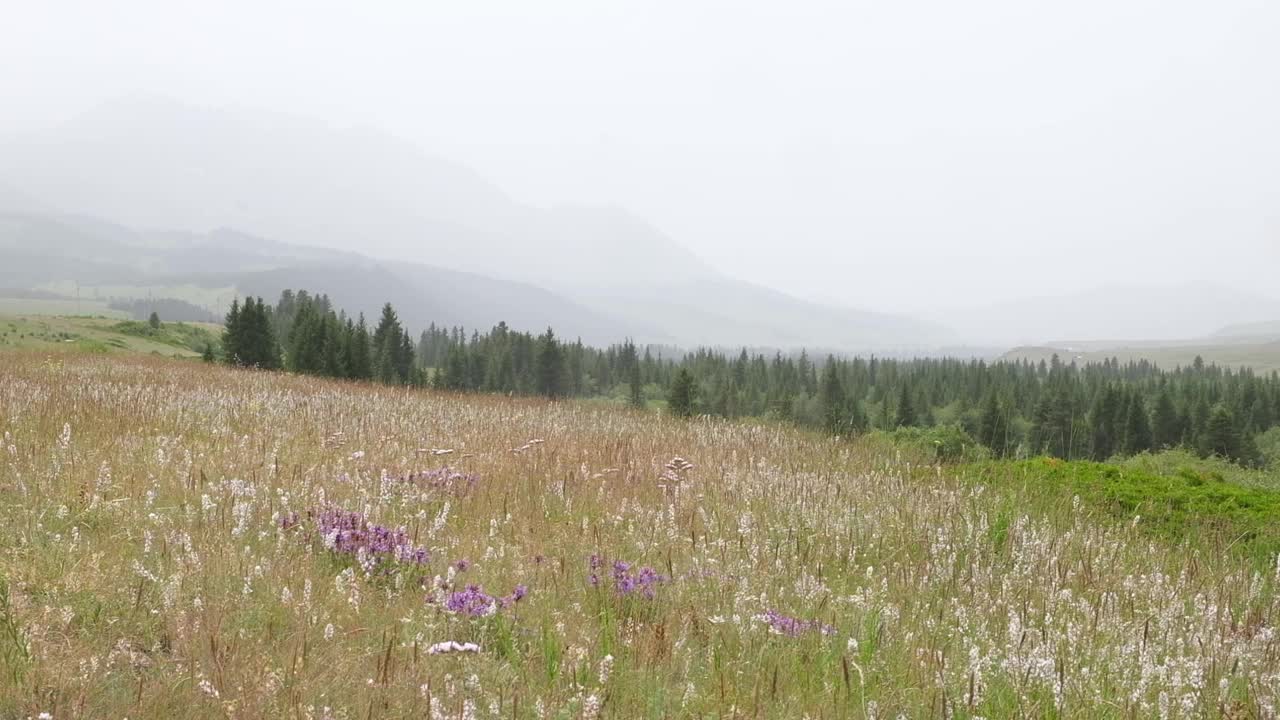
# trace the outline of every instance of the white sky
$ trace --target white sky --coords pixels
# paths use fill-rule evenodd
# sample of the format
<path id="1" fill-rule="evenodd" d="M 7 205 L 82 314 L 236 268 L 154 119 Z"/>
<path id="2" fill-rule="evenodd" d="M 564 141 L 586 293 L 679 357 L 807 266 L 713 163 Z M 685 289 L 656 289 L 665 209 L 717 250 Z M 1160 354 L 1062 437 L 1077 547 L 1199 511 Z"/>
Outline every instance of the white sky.
<path id="1" fill-rule="evenodd" d="M 375 3 L 0 0 L 0 132 L 42 127 L 124 93 L 162 94 L 202 104 L 251 106 L 382 128 L 415 141 L 431 152 L 468 164 L 521 200 L 538 205 L 600 203 L 626 206 L 730 274 L 804 295 L 877 309 L 920 312 L 1117 283 L 1210 282 L 1280 298 L 1280 4 L 1271 0 L 1081 0 L 1049 3 L 1020 0 L 830 2 L 541 0 Z"/>

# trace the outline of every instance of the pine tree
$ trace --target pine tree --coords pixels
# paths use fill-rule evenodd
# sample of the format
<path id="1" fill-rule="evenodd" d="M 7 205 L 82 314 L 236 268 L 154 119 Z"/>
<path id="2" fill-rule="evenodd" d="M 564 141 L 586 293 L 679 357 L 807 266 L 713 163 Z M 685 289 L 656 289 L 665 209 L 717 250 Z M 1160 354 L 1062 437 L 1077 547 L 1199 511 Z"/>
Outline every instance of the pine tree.
<path id="1" fill-rule="evenodd" d="M 999 456 L 1003 456 L 1005 452 L 1007 425 L 1004 419 L 1004 414 L 1000 406 L 999 400 L 995 392 L 990 392 L 987 397 L 979 422 L 978 435 L 978 442 L 989 448 Z"/>
<path id="2" fill-rule="evenodd" d="M 355 379 L 369 380 L 373 378 L 373 372 L 370 348 L 370 338 L 363 314 L 360 314 L 358 320 L 352 329 L 351 338 L 348 347 L 348 368 L 349 376 Z"/>
<path id="3" fill-rule="evenodd" d="M 909 385 L 903 383 L 900 390 L 894 423 L 895 427 L 911 427 L 918 425 L 918 420 L 911 396 Z"/>
<path id="4" fill-rule="evenodd" d="M 678 417 L 689 417 L 694 414 L 695 392 L 695 382 L 693 376 L 686 367 L 681 366 L 672 383 L 668 396 L 668 406 L 672 414 Z"/>
<path id="5" fill-rule="evenodd" d="M 1153 413 L 1152 432 L 1153 446 L 1158 449 L 1175 447 L 1181 440 L 1181 423 L 1176 409 L 1173 404 L 1168 388 L 1162 387 L 1157 397 L 1155 408 Z"/>
<path id="6" fill-rule="evenodd" d="M 1107 385 L 1098 391 L 1089 415 L 1089 420 L 1092 430 L 1090 455 L 1094 460 L 1103 461 L 1111 457 L 1121 444 L 1121 434 L 1116 423 L 1119 412 L 1119 394 L 1113 386 Z"/>
<path id="7" fill-rule="evenodd" d="M 243 340 L 243 329 L 239 299 L 234 299 L 225 319 L 222 342 L 223 352 L 225 361 L 230 364 L 240 364 L 240 358 L 243 354 L 242 344 Z"/>
<path id="8" fill-rule="evenodd" d="M 645 407 L 645 402 L 643 398 L 640 367 L 638 362 L 632 362 L 628 371 L 628 379 L 629 403 L 631 407 L 639 409 Z"/>
<path id="9" fill-rule="evenodd" d="M 1241 454 L 1241 442 L 1234 417 L 1225 404 L 1218 404 L 1212 410 L 1206 426 L 1203 447 L 1206 454 L 1213 455 L 1226 459 L 1233 460 L 1240 458 Z"/>
<path id="10" fill-rule="evenodd" d="M 1152 446 L 1152 433 L 1145 405 L 1140 395 L 1135 393 L 1130 396 L 1125 423 L 1124 452 L 1131 455 L 1149 451 Z"/>
<path id="11" fill-rule="evenodd" d="M 829 356 L 823 371 L 820 392 L 820 404 L 823 426 L 828 433 L 837 434 L 848 432 L 848 423 L 849 419 L 846 414 L 847 403 L 844 389 L 841 383 L 834 357 Z"/>
<path id="12" fill-rule="evenodd" d="M 202 360 L 207 363 L 212 363 L 216 360 L 212 343 L 206 341 L 202 356 Z"/>
<path id="13" fill-rule="evenodd" d="M 372 336 L 373 370 L 374 377 L 381 382 L 391 384 L 404 381 L 400 374 L 401 360 L 401 339 L 402 329 L 395 311 L 390 303 L 386 303 L 383 307 L 379 322 Z"/>
<path id="14" fill-rule="evenodd" d="M 161 321 L 157 312 L 151 311 L 148 321 L 150 329 L 155 330 L 159 330 L 162 325 Z"/>
<path id="15" fill-rule="evenodd" d="M 536 360 L 537 393 L 553 399 L 562 396 L 565 371 L 564 353 L 551 328 L 548 328 L 545 334 L 539 338 Z"/>

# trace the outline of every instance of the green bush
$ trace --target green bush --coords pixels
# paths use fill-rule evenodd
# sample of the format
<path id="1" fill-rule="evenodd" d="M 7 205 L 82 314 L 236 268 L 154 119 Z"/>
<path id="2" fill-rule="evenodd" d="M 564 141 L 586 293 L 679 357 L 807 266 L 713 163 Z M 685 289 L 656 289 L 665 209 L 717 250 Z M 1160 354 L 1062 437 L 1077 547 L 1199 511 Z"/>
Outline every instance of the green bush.
<path id="1" fill-rule="evenodd" d="M 939 462 L 953 462 L 961 460 L 975 462 L 990 458 L 990 451 L 979 443 L 959 425 L 952 424 L 925 428 L 917 427 L 903 427 L 892 431 L 879 433 L 896 443 L 930 455 Z"/>

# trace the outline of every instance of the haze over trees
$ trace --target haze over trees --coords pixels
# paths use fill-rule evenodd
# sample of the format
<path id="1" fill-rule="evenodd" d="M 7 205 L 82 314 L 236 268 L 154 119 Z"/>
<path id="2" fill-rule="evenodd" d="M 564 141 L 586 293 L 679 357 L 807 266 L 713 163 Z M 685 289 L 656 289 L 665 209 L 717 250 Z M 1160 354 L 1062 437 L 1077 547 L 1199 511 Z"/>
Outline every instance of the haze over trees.
<path id="1" fill-rule="evenodd" d="M 254 297 L 235 302 L 227 318 L 222 357 L 232 364 L 391 384 L 427 385 L 454 391 L 545 396 L 553 399 L 603 397 L 637 408 L 663 404 L 673 414 L 780 420 L 838 435 L 935 429 L 952 433 L 948 440 L 984 446 L 997 457 L 1047 455 L 1069 459 L 1103 460 L 1181 446 L 1250 466 L 1264 462 L 1255 438 L 1280 425 L 1280 376 L 1225 369 L 1198 361 L 1190 367 L 1162 370 L 1148 363 L 1105 362 L 1081 366 L 1054 358 L 1048 363 L 828 357 L 817 363 L 806 354 L 694 351 L 638 346 L 628 340 L 601 349 L 560 339 L 551 328 L 539 335 L 514 331 L 502 323 L 486 332 L 428 325 L 415 342 L 389 302 L 371 331 L 362 316 L 349 317 L 323 294 L 286 290 L 273 308 Z"/>

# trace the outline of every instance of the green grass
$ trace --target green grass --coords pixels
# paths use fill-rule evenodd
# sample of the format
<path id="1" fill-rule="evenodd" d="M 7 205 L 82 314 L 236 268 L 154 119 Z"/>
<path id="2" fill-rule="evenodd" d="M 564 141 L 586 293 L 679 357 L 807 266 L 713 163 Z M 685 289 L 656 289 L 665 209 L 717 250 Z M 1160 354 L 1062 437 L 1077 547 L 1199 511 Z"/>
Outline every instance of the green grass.
<path id="1" fill-rule="evenodd" d="M 0 671 L 0 717 L 179 717 L 826 718 L 1266 718 L 1280 702 L 1280 595 L 1269 547 L 1280 508 L 1265 479 L 1171 453 L 1109 464 L 1030 460 L 937 464 L 939 443 L 965 439 L 950 429 L 838 440 L 778 423 L 686 420 L 592 403 L 435 392 L 170 360 L 152 355 L 13 352 L 0 363 L 0 527 Z M 427 565 L 364 571 L 358 557 L 333 550 L 311 512 L 337 506 L 406 533 L 432 553 Z M 525 599 L 480 617 L 451 612 L 445 600 L 473 583 L 496 595 L 527 585 Z M 651 598 L 623 592 L 612 573 L 616 559 L 666 575 Z M 478 477 L 465 491 L 396 478 L 447 465 Z M 443 641 L 476 643 L 477 653 L 431 654 L 426 648 Z M 150 342 L 102 323 L 108 342 Z M 802 630 L 782 633 L 769 612 L 794 618 Z M 671 475 L 676 455 L 695 468 Z"/>
<path id="2" fill-rule="evenodd" d="M 1035 498 L 1038 505 L 1061 503 L 1066 497 L 1076 497 L 1119 522 L 1136 522 L 1138 527 L 1169 542 L 1191 542 L 1245 556 L 1262 566 L 1274 565 L 1274 556 L 1280 549 L 1280 493 L 1273 475 L 1244 469 L 1215 461 L 1202 461 L 1186 453 L 1141 456 L 1117 464 L 1039 458 L 1022 461 L 991 461 L 967 465 L 963 471 L 974 480 L 992 487 L 1014 487 Z"/>
<path id="3" fill-rule="evenodd" d="M 73 299 L 17 298 L 0 297 L 0 315 L 8 316 L 12 315 L 27 316 L 35 315 L 56 316 L 100 316 L 123 319 L 128 317 L 128 313 L 110 308 L 106 301 L 85 299 L 77 301 Z"/>
<path id="4" fill-rule="evenodd" d="M 1147 360 L 1164 369 L 1190 366 L 1198 355 L 1206 362 L 1233 368 L 1250 368 L 1259 373 L 1268 373 L 1280 370 L 1280 342 L 1251 344 L 1230 344 L 1165 347 L 1119 347 L 1110 349 L 1075 352 L 1061 348 L 1045 347 L 1030 347 L 1018 348 L 1005 354 L 1002 359 L 1014 361 L 1027 360 L 1032 362 L 1047 361 L 1056 353 L 1065 363 L 1074 360 L 1077 364 L 1098 363 L 1114 357 L 1123 363 Z"/>
<path id="5" fill-rule="evenodd" d="M 125 299 L 144 299 L 150 297 L 180 299 L 204 307 L 214 307 L 229 306 L 231 299 L 238 295 L 235 286 L 209 288 L 186 284 L 184 285 L 161 285 L 157 286 L 119 285 L 79 286 L 81 297 L 91 296 L 104 302 L 106 298 Z M 39 289 L 71 296 L 78 290 L 74 281 L 62 281 L 43 285 Z"/>
<path id="6" fill-rule="evenodd" d="M 0 350 L 69 350 L 93 353 L 123 352 L 183 357 L 199 356 L 207 342 L 212 342 L 216 348 L 219 342 L 219 326 L 193 323 L 164 323 L 159 330 L 152 329 L 145 322 L 125 321 L 104 317 L 0 315 Z"/>
<path id="7" fill-rule="evenodd" d="M 152 328 L 148 322 L 131 320 L 117 323 L 110 328 L 123 335 L 164 344 L 198 353 L 202 352 L 207 345 L 217 346 L 219 342 L 218 332 L 214 330 L 217 326 L 193 323 L 162 323 L 159 328 Z"/>

